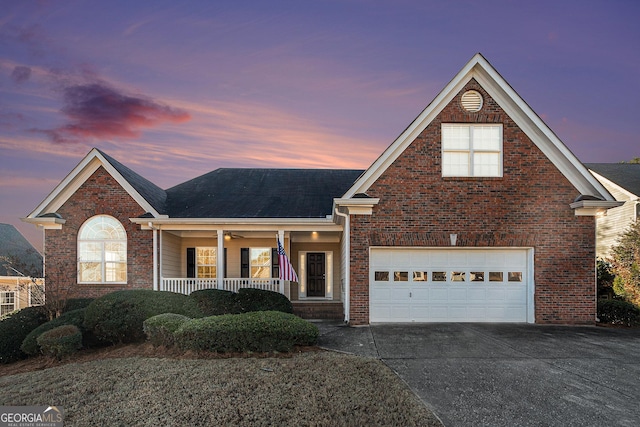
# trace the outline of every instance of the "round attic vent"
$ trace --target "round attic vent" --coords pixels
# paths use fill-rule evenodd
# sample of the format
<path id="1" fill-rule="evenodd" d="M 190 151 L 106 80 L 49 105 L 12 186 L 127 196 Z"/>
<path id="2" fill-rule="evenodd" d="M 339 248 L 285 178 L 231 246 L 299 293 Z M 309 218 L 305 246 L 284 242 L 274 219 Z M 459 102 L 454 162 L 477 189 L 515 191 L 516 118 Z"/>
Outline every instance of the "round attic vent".
<path id="1" fill-rule="evenodd" d="M 461 102 L 462 106 L 466 111 L 473 112 L 477 112 L 482 108 L 483 104 L 483 100 L 482 95 L 478 92 L 474 90 L 471 90 L 464 93 L 461 98 Z"/>

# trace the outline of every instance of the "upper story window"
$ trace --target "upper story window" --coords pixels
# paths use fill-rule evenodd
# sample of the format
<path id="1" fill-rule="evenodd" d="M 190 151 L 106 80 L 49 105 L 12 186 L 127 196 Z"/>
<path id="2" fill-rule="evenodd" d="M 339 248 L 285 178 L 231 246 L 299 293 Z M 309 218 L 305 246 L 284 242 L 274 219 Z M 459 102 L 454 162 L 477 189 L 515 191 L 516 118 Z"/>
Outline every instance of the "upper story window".
<path id="1" fill-rule="evenodd" d="M 106 215 L 98 215 L 87 220 L 80 229 L 78 237 L 78 283 L 127 283 L 127 238 L 125 229 L 117 219 Z"/>
<path id="2" fill-rule="evenodd" d="M 502 177 L 502 125 L 488 124 L 442 124 L 442 176 L 447 177 Z"/>

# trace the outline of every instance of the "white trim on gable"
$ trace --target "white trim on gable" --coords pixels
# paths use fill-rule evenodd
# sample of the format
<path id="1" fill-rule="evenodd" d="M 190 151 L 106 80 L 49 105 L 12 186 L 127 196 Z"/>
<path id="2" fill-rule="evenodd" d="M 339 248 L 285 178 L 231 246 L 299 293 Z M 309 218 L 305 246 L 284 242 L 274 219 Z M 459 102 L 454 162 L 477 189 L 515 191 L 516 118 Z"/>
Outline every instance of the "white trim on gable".
<path id="1" fill-rule="evenodd" d="M 135 201 L 147 212 L 149 212 L 156 217 L 165 217 L 156 211 L 151 204 L 138 193 L 133 187 L 104 157 L 96 148 L 93 148 L 82 160 L 65 178 L 23 221 L 40 225 L 44 225 L 49 219 L 40 217 L 43 215 L 56 212 L 80 187 L 101 165 Z"/>
<path id="2" fill-rule="evenodd" d="M 502 108 L 572 184 L 579 194 L 593 196 L 609 201 L 615 200 L 602 184 L 598 181 L 553 132 L 487 61 L 479 52 L 459 72 L 407 128 L 363 174 L 343 196 L 343 199 L 348 199 L 359 193 L 365 193 L 370 187 L 432 121 L 471 79 L 475 79 L 483 88 Z"/>
<path id="3" fill-rule="evenodd" d="M 622 187 L 618 184 L 608 179 L 594 171 L 590 169 L 589 170 L 596 178 L 600 182 L 605 186 L 609 186 L 618 191 L 626 195 L 632 201 L 636 201 L 640 199 L 640 195 L 634 194 Z"/>

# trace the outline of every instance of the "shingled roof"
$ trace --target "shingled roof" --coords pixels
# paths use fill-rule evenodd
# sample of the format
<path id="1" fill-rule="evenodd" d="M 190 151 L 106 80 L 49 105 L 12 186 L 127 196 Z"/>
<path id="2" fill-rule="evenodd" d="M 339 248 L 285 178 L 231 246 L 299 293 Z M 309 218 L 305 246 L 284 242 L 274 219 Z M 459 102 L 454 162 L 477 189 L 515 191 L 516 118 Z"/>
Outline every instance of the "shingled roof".
<path id="1" fill-rule="evenodd" d="M 640 164 L 620 163 L 585 163 L 586 167 L 623 188 L 627 191 L 637 196 L 640 196 Z"/>
<path id="2" fill-rule="evenodd" d="M 323 218 L 332 213 L 333 198 L 341 197 L 364 171 L 362 170 L 330 169 L 243 169 L 221 168 L 166 190 L 166 213 L 173 218 Z"/>
<path id="3" fill-rule="evenodd" d="M 165 191 L 150 181 L 135 172 L 100 150 L 97 150 L 122 176 L 157 212 L 164 213 L 165 209 L 165 204 L 167 196 Z"/>

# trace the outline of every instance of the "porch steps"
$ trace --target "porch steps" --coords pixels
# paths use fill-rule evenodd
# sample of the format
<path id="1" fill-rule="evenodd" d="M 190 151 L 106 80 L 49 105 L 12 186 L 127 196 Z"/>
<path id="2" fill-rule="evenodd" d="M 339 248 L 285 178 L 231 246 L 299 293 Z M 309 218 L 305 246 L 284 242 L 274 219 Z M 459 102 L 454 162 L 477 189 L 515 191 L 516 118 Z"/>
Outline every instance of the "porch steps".
<path id="1" fill-rule="evenodd" d="M 294 314 L 305 319 L 320 319 L 339 320 L 343 320 L 344 316 L 343 311 L 343 304 L 339 301 L 292 301 Z"/>

